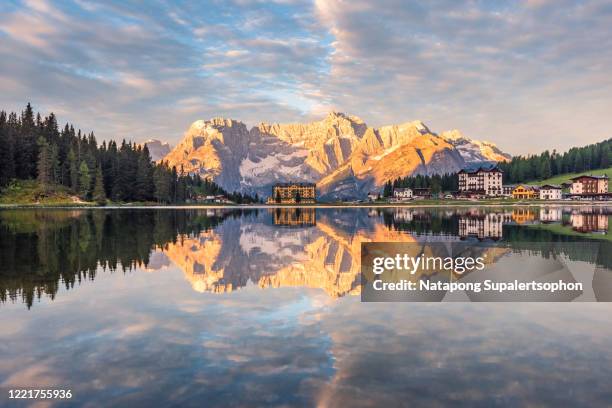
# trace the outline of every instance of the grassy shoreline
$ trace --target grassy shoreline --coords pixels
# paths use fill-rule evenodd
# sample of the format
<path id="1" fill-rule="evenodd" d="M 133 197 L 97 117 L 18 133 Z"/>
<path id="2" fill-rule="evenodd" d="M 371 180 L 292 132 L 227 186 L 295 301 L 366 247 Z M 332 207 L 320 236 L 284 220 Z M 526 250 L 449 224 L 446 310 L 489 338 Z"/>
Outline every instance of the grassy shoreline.
<path id="1" fill-rule="evenodd" d="M 1 190 L 0 199 L 0 209 L 7 208 L 104 208 L 108 209 L 129 208 L 232 208 L 357 208 L 361 207 L 374 208 L 395 208 L 399 207 L 414 208 L 449 207 L 467 207 L 474 206 L 493 207 L 516 206 L 579 206 L 612 205 L 610 201 L 575 201 L 559 200 L 543 201 L 537 200 L 495 199 L 466 200 L 456 199 L 430 199 L 399 202 L 378 201 L 374 202 L 324 202 L 300 205 L 294 204 L 271 204 L 229 204 L 207 203 L 161 204 L 154 202 L 139 202 L 121 203 L 108 201 L 106 205 L 100 205 L 95 202 L 81 200 L 65 188 L 56 188 L 52 190 L 44 190 L 34 181 L 24 181 Z"/>
<path id="2" fill-rule="evenodd" d="M 612 206 L 612 202 L 606 201 L 549 201 L 527 200 L 478 200 L 474 201 L 458 200 L 422 200 L 417 202 L 397 203 L 322 203 L 303 205 L 230 204 L 171 204 L 167 205 L 154 203 L 110 203 L 106 205 L 99 205 L 93 202 L 73 203 L 0 203 L 0 209 L 34 208 L 101 209 L 187 209 L 252 208 L 264 209 L 285 208 L 418 208 L 479 207 L 519 207 L 566 206 L 570 207 L 593 206 Z"/>

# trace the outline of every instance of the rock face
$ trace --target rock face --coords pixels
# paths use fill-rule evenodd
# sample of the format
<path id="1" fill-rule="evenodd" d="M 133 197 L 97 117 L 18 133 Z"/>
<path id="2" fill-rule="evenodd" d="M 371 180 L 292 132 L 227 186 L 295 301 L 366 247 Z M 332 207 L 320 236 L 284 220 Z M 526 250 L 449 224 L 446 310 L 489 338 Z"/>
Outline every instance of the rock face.
<path id="1" fill-rule="evenodd" d="M 511 156 L 508 154 L 500 150 L 495 144 L 490 142 L 473 140 L 464 136 L 460 131 L 455 129 L 455 130 L 446 131 L 441 133 L 441 137 L 454 146 L 460 153 L 466 162 L 471 163 L 483 162 L 487 161 L 494 162 L 503 162 L 511 160 Z"/>
<path id="2" fill-rule="evenodd" d="M 146 141 L 145 140 L 144 144 L 148 149 L 151 157 L 153 161 L 158 161 L 160 160 L 170 153 L 171 149 L 169 143 L 164 143 L 158 140 L 154 139 L 150 139 Z"/>
<path id="3" fill-rule="evenodd" d="M 463 136 L 457 131 L 446 132 L 440 135 L 434 133 L 420 121 L 382 127 L 377 129 L 369 127 L 358 117 L 332 111 L 323 120 L 306 124 L 272 124 L 262 123 L 249 130 L 244 123 L 230 119 L 216 118 L 206 121 L 199 120 L 192 124 L 179 144 L 164 158 L 172 166 L 182 167 L 185 171 L 210 178 L 229 191 L 238 191 L 265 196 L 269 195 L 273 184 L 279 182 L 316 182 L 320 198 L 332 200 L 343 198 L 351 199 L 365 197 L 368 191 L 379 189 L 388 180 L 415 174 L 440 174 L 458 171 L 468 162 L 508 160 L 509 156 L 490 143 L 474 141 Z"/>

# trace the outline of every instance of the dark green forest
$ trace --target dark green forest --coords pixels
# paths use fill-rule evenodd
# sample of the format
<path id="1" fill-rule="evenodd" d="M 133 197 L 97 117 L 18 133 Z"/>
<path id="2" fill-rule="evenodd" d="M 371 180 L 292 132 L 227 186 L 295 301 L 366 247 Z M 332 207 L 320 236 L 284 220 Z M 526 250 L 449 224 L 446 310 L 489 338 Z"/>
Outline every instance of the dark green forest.
<path id="1" fill-rule="evenodd" d="M 0 111 L 0 189 L 17 180 L 37 180 L 43 191 L 52 191 L 59 187 L 65 188 L 82 199 L 103 204 L 109 199 L 115 202 L 136 202 L 179 203 L 196 200 L 198 196 L 223 194 L 236 203 L 249 203 L 259 199 L 237 193 L 231 195 L 210 180 L 202 180 L 199 176 L 186 174 L 182 168 L 170 167 L 166 162 L 156 163 L 152 161 L 147 147 L 124 140 L 119 144 L 112 140 L 98 144 L 94 133 L 84 133 L 67 124 L 60 130 L 56 116 L 52 113 L 43 118 L 39 113 L 35 114 L 30 104 L 19 114 Z"/>
<path id="2" fill-rule="evenodd" d="M 611 151 L 612 147 L 612 138 L 602 142 L 581 147 L 575 147 L 562 154 L 553 150 L 552 152 L 546 151 L 538 155 L 524 156 L 514 156 L 510 162 L 497 164 L 504 173 L 504 183 L 518 183 L 536 180 L 543 180 L 559 174 L 587 172 L 590 170 L 610 168 L 612 161 Z"/>

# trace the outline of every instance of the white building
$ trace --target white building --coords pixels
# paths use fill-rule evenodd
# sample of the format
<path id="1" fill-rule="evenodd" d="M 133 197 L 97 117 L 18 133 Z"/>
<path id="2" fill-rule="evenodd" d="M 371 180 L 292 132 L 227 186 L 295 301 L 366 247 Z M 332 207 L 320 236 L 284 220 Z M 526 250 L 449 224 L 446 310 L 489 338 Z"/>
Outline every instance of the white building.
<path id="1" fill-rule="evenodd" d="M 560 200 L 562 197 L 562 187 L 555 185 L 544 185 L 540 187 L 539 194 L 539 198 L 542 200 Z"/>
<path id="2" fill-rule="evenodd" d="M 394 199 L 399 200 L 409 200 L 413 198 L 413 193 L 412 189 L 408 188 L 395 188 L 393 191 L 393 195 Z"/>
<path id="3" fill-rule="evenodd" d="M 464 169 L 458 172 L 458 186 L 460 194 L 494 196 L 500 196 L 503 194 L 502 181 L 502 171 L 495 167 L 487 169 L 481 167 L 475 170 L 466 170 Z"/>

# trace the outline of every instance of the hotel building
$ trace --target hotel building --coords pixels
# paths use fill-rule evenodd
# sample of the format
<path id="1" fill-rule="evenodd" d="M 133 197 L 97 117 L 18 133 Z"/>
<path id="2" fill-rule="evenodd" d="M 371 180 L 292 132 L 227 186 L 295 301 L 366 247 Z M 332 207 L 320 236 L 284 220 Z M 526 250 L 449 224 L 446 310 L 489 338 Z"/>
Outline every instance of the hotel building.
<path id="1" fill-rule="evenodd" d="M 464 169 L 458 172 L 458 189 L 460 194 L 465 195 L 501 196 L 503 192 L 502 187 L 502 171 L 496 167 L 487 169 L 481 167 L 472 171 Z"/>
<path id="2" fill-rule="evenodd" d="M 312 204 L 316 202 L 316 185 L 313 183 L 282 183 L 273 185 L 272 196 L 268 198 L 268 204 Z"/>
<path id="3" fill-rule="evenodd" d="M 584 175 L 572 178 L 572 184 L 569 192 L 573 195 L 594 196 L 608 193 L 608 178 L 606 175 L 602 176 Z"/>

